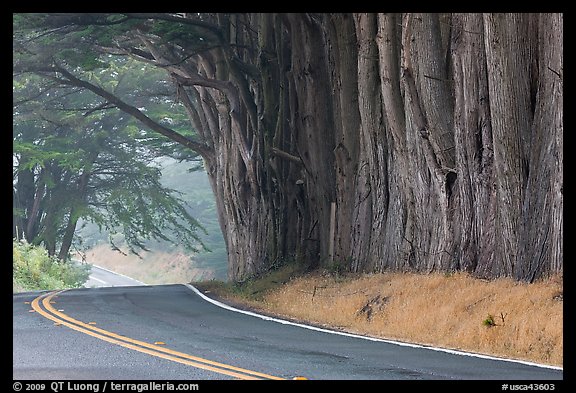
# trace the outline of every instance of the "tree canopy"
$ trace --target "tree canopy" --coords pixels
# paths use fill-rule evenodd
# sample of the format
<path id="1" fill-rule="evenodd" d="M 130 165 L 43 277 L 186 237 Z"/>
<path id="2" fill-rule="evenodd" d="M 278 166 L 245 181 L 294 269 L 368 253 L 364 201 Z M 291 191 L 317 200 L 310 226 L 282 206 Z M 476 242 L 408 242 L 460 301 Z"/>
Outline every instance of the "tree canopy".
<path id="1" fill-rule="evenodd" d="M 313 266 L 337 265 L 352 271 L 414 270 L 423 272 L 463 270 L 482 277 L 510 276 L 527 281 L 562 271 L 563 148 L 563 14 L 511 14 L 408 13 L 400 14 L 166 13 L 91 14 L 23 14 L 14 16 L 14 74 L 32 73 L 64 88 L 80 89 L 98 96 L 98 105 L 116 107 L 150 130 L 201 156 L 216 197 L 220 223 L 227 244 L 230 279 L 242 280 L 296 258 Z M 178 128 L 164 122 L 130 97 L 91 77 L 95 71 L 109 67 L 111 58 L 126 57 L 164 72 L 172 88 L 174 100 L 187 115 L 187 127 Z"/>
<path id="2" fill-rule="evenodd" d="M 146 241 L 152 239 L 179 243 L 193 251 L 203 247 L 197 235 L 200 225 L 186 210 L 187 205 L 175 191 L 162 185 L 160 169 L 156 159 L 167 156 L 194 162 L 198 154 L 186 149 L 179 149 L 175 143 L 155 133 L 146 132 L 132 117 L 105 103 L 92 94 L 73 87 L 64 87 L 33 74 L 24 74 L 13 77 L 14 109 L 13 123 L 14 235 L 36 244 L 44 244 L 50 254 L 66 260 L 80 220 L 94 223 L 111 234 L 119 232 L 133 253 L 146 248 Z M 187 116 L 181 111 L 170 109 L 173 103 L 166 99 L 166 82 L 163 74 L 141 65 L 137 67 L 120 59 L 109 59 L 107 66 L 87 71 L 90 78 L 122 96 L 127 96 L 139 105 L 145 105 L 147 112 L 178 129 Z M 190 132 L 187 127 L 182 133 Z"/>

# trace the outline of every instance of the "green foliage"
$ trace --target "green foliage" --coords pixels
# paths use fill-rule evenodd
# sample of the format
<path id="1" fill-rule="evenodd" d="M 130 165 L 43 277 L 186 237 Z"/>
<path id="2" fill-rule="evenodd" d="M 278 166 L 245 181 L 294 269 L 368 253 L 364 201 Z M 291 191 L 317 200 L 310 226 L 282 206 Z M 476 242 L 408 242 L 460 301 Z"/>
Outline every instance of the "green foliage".
<path id="1" fill-rule="evenodd" d="M 206 173 L 196 166 L 191 166 L 192 162 L 177 162 L 172 159 L 163 159 L 162 164 L 162 184 L 166 187 L 176 190 L 181 193 L 181 198 L 187 202 L 186 209 L 202 226 L 206 230 L 198 234 L 202 242 L 206 246 L 206 250 L 200 250 L 192 256 L 194 263 L 201 267 L 207 267 L 215 271 L 216 278 L 227 279 L 227 251 L 221 231 L 216 208 L 216 202 Z"/>
<path id="2" fill-rule="evenodd" d="M 270 290 L 286 283 L 303 272 L 306 268 L 304 266 L 296 262 L 292 262 L 249 279 L 239 283 L 230 283 L 233 292 L 245 298 L 255 300 L 260 300 L 265 293 Z"/>
<path id="3" fill-rule="evenodd" d="M 114 108 L 105 110 L 100 99 L 87 91 L 65 89 L 34 74 L 14 76 L 13 165 L 15 196 L 14 216 L 21 231 L 29 227 L 35 230 L 26 234 L 28 240 L 36 244 L 60 244 L 66 230 L 79 219 L 96 224 L 101 229 L 113 234 L 120 233 L 132 252 L 137 253 L 139 249 L 146 249 L 146 243 L 151 240 L 179 243 L 193 252 L 203 247 L 196 233 L 202 226 L 189 214 L 185 202 L 176 191 L 160 183 L 161 173 L 155 161 L 158 157 L 169 156 L 184 160 L 196 160 L 196 154 L 178 147 L 175 143 L 156 133 L 146 132 L 137 121 Z M 115 91 L 136 106 L 146 106 L 149 115 L 167 123 L 174 128 L 185 128 L 188 120 L 182 108 L 174 105 L 165 95 L 150 94 L 151 90 L 165 93 L 164 74 L 126 60 L 105 58 L 109 61 L 109 69 L 82 71 L 105 87 Z M 42 195 L 38 214 L 30 216 L 36 195 Z M 74 50 L 59 52 L 63 56 L 73 55 Z M 32 219 L 37 221 L 30 227 L 27 221 Z"/>
<path id="4" fill-rule="evenodd" d="M 496 326 L 496 323 L 493 315 L 489 314 L 488 314 L 487 318 L 483 320 L 482 324 L 487 327 L 492 327 Z"/>
<path id="5" fill-rule="evenodd" d="M 17 227 L 34 229 L 28 238 L 34 243 L 47 245 L 62 244 L 65 231 L 78 221 L 81 226 L 88 224 L 107 234 L 113 245 L 126 246 L 134 253 L 159 244 L 166 248 L 176 244 L 186 247 L 192 254 L 206 256 L 200 263 L 219 263 L 218 269 L 225 274 L 226 252 L 217 219 L 213 198 L 210 206 L 197 201 L 196 197 L 164 183 L 158 165 L 158 157 L 170 157 L 197 167 L 200 161 L 197 153 L 157 133 L 147 130 L 139 122 L 77 84 L 73 84 L 64 76 L 67 72 L 108 92 L 141 111 L 154 121 L 192 140 L 198 137 L 182 104 L 175 101 L 174 87 L 164 70 L 121 54 L 123 44 L 132 49 L 135 42 L 142 43 L 132 32 L 153 33 L 158 39 L 178 42 L 184 50 L 199 50 L 211 45 L 193 26 L 144 18 L 133 19 L 125 14 L 13 14 L 14 70 L 13 84 L 14 102 L 14 216 Z M 36 195 L 43 196 L 37 214 L 32 214 Z M 208 257 L 203 248 L 204 241 L 215 252 Z M 82 239 L 76 235 L 74 245 L 82 244 Z M 209 235 L 202 228 L 206 222 L 210 231 Z M 198 212 L 203 216 L 199 220 L 193 215 Z M 80 187 L 87 178 L 87 186 Z M 34 225 L 27 225 L 35 219 Z"/>
<path id="6" fill-rule="evenodd" d="M 128 169 L 108 187 L 102 187 L 98 189 L 99 199 L 105 208 L 102 214 L 95 214 L 85 218 L 98 224 L 109 232 L 114 233 L 116 228 L 120 228 L 124 240 L 132 252 L 137 253 L 137 248 L 147 250 L 146 241 L 152 239 L 169 242 L 173 241 L 195 251 L 202 246 L 196 234 L 196 230 L 201 228 L 200 223 L 185 210 L 186 202 L 177 196 L 174 191 L 164 187 L 160 184 L 161 173 L 157 168 L 139 165 L 133 173 Z"/>
<path id="7" fill-rule="evenodd" d="M 209 45 L 206 35 L 198 31 L 195 27 L 183 24 L 179 24 L 168 21 L 163 21 L 159 20 L 151 24 L 150 33 L 154 34 L 162 38 L 162 42 L 171 43 L 175 43 L 182 46 L 192 46 L 198 50 L 205 48 Z"/>
<path id="8" fill-rule="evenodd" d="M 57 60 L 61 60 L 71 67 L 79 67 L 86 71 L 93 71 L 97 69 L 107 68 L 108 64 L 100 60 L 100 54 L 96 52 L 83 50 L 82 52 L 77 49 L 70 48 L 61 51 L 56 58 Z"/>
<path id="9" fill-rule="evenodd" d="M 78 265 L 62 262 L 53 257 L 49 257 L 47 251 L 42 247 L 30 245 L 24 241 L 19 241 L 13 240 L 13 291 L 46 290 L 72 288 L 77 288 L 82 286 L 87 280 L 89 276 L 91 267 L 90 265 Z"/>

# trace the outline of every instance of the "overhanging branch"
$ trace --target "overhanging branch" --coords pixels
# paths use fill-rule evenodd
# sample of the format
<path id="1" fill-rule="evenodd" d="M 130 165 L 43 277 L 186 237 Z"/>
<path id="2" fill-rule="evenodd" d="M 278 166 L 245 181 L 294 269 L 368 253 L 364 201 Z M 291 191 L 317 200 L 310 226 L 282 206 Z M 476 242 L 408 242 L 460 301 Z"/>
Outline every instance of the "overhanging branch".
<path id="1" fill-rule="evenodd" d="M 295 163 L 299 165 L 303 165 L 303 162 L 301 158 L 281 150 L 277 148 L 273 147 L 271 150 L 272 154 L 277 157 L 285 159 Z"/>
<path id="2" fill-rule="evenodd" d="M 137 108 L 125 102 L 118 97 L 111 93 L 87 81 L 78 78 L 62 67 L 54 67 L 52 71 L 59 73 L 66 79 L 59 79 L 61 83 L 84 88 L 103 98 L 110 104 L 114 105 L 124 112 L 132 116 L 152 130 L 196 152 L 204 157 L 211 153 L 210 149 L 207 145 L 191 140 L 169 128 L 164 126 L 150 118 Z"/>

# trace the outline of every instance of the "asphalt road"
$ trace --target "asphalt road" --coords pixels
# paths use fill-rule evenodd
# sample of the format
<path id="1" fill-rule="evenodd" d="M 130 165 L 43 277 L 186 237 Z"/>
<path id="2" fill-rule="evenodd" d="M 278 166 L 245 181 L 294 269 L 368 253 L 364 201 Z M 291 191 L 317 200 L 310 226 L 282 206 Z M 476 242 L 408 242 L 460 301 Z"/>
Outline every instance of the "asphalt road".
<path id="1" fill-rule="evenodd" d="M 130 286 L 135 286 L 146 285 L 139 281 L 124 275 L 119 274 L 98 266 L 92 264 L 92 270 L 89 278 L 83 286 L 87 288 L 102 287 Z"/>
<path id="2" fill-rule="evenodd" d="M 13 294 L 13 379 L 69 379 L 176 380 L 241 379 L 291 379 L 300 376 L 310 379 L 332 380 L 401 379 L 482 379 L 543 380 L 563 378 L 563 371 L 514 362 L 495 360 L 333 334 L 269 320 L 225 309 L 204 299 L 190 287 L 180 284 L 159 286 L 131 286 L 75 289 L 59 292 Z"/>

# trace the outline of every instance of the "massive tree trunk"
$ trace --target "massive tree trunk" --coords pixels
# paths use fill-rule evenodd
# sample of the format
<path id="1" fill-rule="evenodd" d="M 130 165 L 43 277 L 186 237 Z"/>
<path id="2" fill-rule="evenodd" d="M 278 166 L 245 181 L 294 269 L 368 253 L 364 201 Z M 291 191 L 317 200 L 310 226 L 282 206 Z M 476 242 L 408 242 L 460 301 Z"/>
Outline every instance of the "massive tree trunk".
<path id="1" fill-rule="evenodd" d="M 519 250 L 514 274 L 515 278 L 532 281 L 544 273 L 561 271 L 563 256 L 562 244 L 563 228 L 563 172 L 563 16 L 559 14 L 543 14 L 534 17 L 537 27 L 538 37 L 533 56 L 538 58 L 537 67 L 531 80 L 535 81 L 531 91 L 531 111 L 533 119 L 530 125 L 528 140 L 524 141 L 527 158 L 527 176 L 522 204 L 522 213 L 520 221 Z"/>
<path id="2" fill-rule="evenodd" d="M 338 267 L 349 265 L 352 251 L 353 217 L 356 194 L 356 180 L 358 170 L 361 120 L 360 119 L 359 103 L 357 45 L 354 20 L 352 14 L 333 14 L 326 17 L 328 60 L 330 65 L 333 102 L 334 143 L 335 187 L 334 216 L 330 217 L 333 233 L 329 244 L 331 248 L 329 256 Z"/>
<path id="3" fill-rule="evenodd" d="M 227 88 L 219 90 L 201 88 L 198 94 L 210 119 L 207 123 L 208 129 L 203 131 L 204 135 L 210 136 L 213 151 L 204 156 L 217 199 L 217 207 L 222 216 L 221 223 L 224 236 L 229 253 L 229 276 L 234 279 L 241 279 L 258 273 L 268 265 L 269 261 L 274 259 L 270 248 L 275 244 L 270 237 L 274 225 L 271 215 L 270 192 L 266 186 L 267 166 L 261 138 L 258 129 L 254 129 L 249 119 L 249 115 L 240 104 L 240 91 Z M 229 74 L 228 66 L 220 57 L 223 54 L 215 53 L 215 60 L 206 57 L 201 63 L 200 73 L 208 78 L 222 80 Z"/>
<path id="4" fill-rule="evenodd" d="M 291 132 L 295 134 L 297 154 L 301 158 L 303 167 L 303 178 L 298 186 L 304 188 L 300 204 L 303 216 L 307 217 L 302 230 L 302 242 L 303 256 L 316 266 L 328 259 L 332 240 L 330 236 L 331 210 L 332 203 L 336 201 L 334 152 L 335 146 L 335 130 L 332 111 L 333 99 L 331 92 L 328 64 L 322 28 L 322 20 L 317 16 L 293 14 L 288 16 L 292 48 L 290 94 Z"/>
<path id="5" fill-rule="evenodd" d="M 166 42 L 140 28 L 136 37 L 145 44 L 146 53 L 140 48 L 124 52 L 162 67 L 174 78 L 180 102 L 185 106 L 199 139 L 191 141 L 104 94 L 107 99 L 143 121 L 146 125 L 203 155 L 217 202 L 220 222 L 229 253 L 229 278 L 237 282 L 296 258 L 316 267 L 332 262 L 352 271 L 466 271 L 482 277 L 510 276 L 527 282 L 562 270 L 563 148 L 563 18 L 561 14 L 256 14 L 183 15 L 130 15 L 144 19 L 180 23 L 212 43 L 207 49 Z"/>
<path id="6" fill-rule="evenodd" d="M 455 222 L 460 223 L 455 228 L 456 253 L 459 269 L 488 276 L 499 269 L 494 248 L 497 229 L 495 218 L 497 199 L 493 170 L 494 154 L 488 85 L 488 77 L 483 35 L 483 19 L 481 14 L 455 14 L 452 19 L 452 35 L 451 39 L 455 97 L 454 116 L 454 125 L 458 178 L 456 189 L 459 203 L 457 207 Z"/>
<path id="7" fill-rule="evenodd" d="M 527 142 L 530 137 L 530 128 L 533 114 L 530 101 L 530 56 L 527 26 L 528 14 L 504 15 L 485 14 L 484 19 L 484 34 L 488 71 L 489 98 L 494 144 L 494 180 L 496 184 L 496 197 L 498 201 L 495 222 L 499 233 L 496 238 L 495 251 L 501 260 L 500 270 L 506 275 L 517 274 L 518 254 L 521 246 L 520 242 L 522 207 L 528 174 Z"/>
<path id="8" fill-rule="evenodd" d="M 352 270 L 415 269 L 419 271 L 443 271 L 464 270 L 483 277 L 509 276 L 530 281 L 549 273 L 562 271 L 562 249 L 558 242 L 562 235 L 562 109 L 562 76 L 561 15 L 491 15 L 471 14 L 439 15 L 378 15 L 376 23 L 373 15 L 357 14 L 356 33 L 359 44 L 359 103 L 362 122 L 361 155 L 357 193 L 358 201 Z M 375 57 L 373 37 L 376 38 L 381 91 L 380 97 L 374 93 L 376 71 L 371 63 Z M 380 100 L 384 121 L 378 124 Z"/>
<path id="9" fill-rule="evenodd" d="M 387 208 L 387 172 L 385 157 L 386 146 L 384 139 L 382 104 L 379 89 L 378 52 L 374 38 L 377 30 L 377 16 L 373 14 L 355 14 L 354 18 L 356 35 L 358 44 L 358 102 L 360 118 L 359 153 L 359 162 L 356 182 L 355 205 L 353 220 L 352 237 L 353 246 L 351 256 L 352 261 L 351 270 L 358 271 L 364 269 L 374 269 L 377 262 L 381 257 L 382 248 L 378 244 L 384 244 L 383 239 L 385 212 Z"/>
<path id="10" fill-rule="evenodd" d="M 379 253 L 374 256 L 376 263 L 372 263 L 379 272 L 387 269 L 406 270 L 413 268 L 417 262 L 414 243 L 415 207 L 414 186 L 411 182 L 413 171 L 409 150 L 409 138 L 406 119 L 400 63 L 401 47 L 401 16 L 393 14 L 379 14 L 377 22 L 377 33 L 376 37 L 380 78 L 380 91 L 384 121 L 381 128 L 384 133 L 387 149 L 381 148 L 379 161 L 387 164 L 376 171 L 375 175 L 389 180 L 380 184 L 375 183 L 376 195 L 374 203 L 380 210 L 379 216 L 386 217 L 385 226 L 377 225 L 372 232 L 378 235 L 372 247 L 376 249 L 380 243 Z M 377 189 L 385 186 L 387 191 Z"/>
<path id="11" fill-rule="evenodd" d="M 205 99 L 195 105 L 206 119 L 218 112 L 218 138 L 212 141 L 216 154 L 208 168 L 213 177 L 230 255 L 230 278 L 236 281 L 296 256 L 315 266 L 331 261 L 353 271 L 413 270 L 426 272 L 463 270 L 484 277 L 509 276 L 530 281 L 547 274 L 562 271 L 562 90 L 562 17 L 557 15 L 405 14 L 292 14 L 247 16 L 257 37 L 258 60 L 251 59 L 260 76 L 242 96 L 242 109 L 252 96 L 258 113 L 258 127 L 250 126 L 250 108 L 243 109 L 241 121 L 230 116 L 230 96 L 201 88 L 199 95 L 210 95 L 218 110 L 208 109 Z M 230 72 L 232 84 L 241 92 L 244 84 L 236 73 Z M 226 63 L 205 56 L 205 69 Z M 208 77 L 223 79 L 217 72 Z"/>

